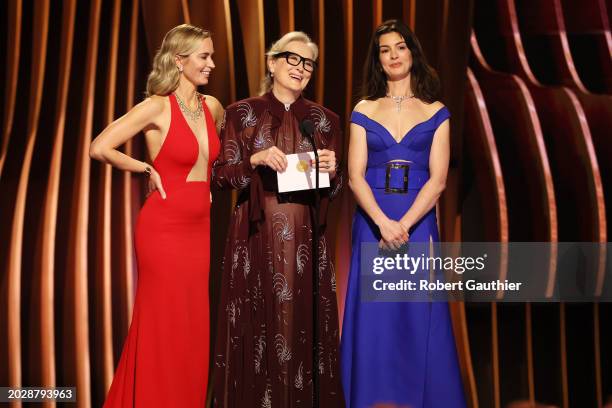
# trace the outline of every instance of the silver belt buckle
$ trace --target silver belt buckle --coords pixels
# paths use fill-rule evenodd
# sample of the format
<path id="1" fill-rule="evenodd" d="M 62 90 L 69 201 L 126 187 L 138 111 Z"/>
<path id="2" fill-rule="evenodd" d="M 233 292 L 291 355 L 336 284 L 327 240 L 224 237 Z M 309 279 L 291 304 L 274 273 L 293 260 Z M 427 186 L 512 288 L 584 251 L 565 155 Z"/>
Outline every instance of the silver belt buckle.
<path id="1" fill-rule="evenodd" d="M 391 163 L 386 164 L 385 187 L 385 193 L 400 193 L 405 194 L 408 190 L 408 184 L 409 164 Z M 390 187 L 391 171 L 393 169 L 404 169 L 403 182 L 403 188 L 394 188 Z"/>

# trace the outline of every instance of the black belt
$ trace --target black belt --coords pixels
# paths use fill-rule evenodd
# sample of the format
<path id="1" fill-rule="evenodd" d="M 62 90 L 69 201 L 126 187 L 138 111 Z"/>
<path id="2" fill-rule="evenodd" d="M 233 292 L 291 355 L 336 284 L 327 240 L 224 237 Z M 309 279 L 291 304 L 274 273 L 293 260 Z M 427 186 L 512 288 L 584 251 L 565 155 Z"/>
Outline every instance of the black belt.
<path id="1" fill-rule="evenodd" d="M 372 189 L 384 189 L 385 193 L 392 194 L 404 194 L 411 190 L 419 190 L 429 179 L 429 171 L 420 166 L 411 164 L 397 163 L 388 163 L 383 167 L 379 167 L 367 168 L 365 178 Z"/>

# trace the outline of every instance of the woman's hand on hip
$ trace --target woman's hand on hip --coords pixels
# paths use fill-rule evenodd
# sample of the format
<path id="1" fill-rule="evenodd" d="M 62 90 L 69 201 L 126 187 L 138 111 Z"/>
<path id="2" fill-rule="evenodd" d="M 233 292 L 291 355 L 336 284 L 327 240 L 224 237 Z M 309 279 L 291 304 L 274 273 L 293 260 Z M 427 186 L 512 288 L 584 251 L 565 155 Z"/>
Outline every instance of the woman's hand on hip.
<path id="1" fill-rule="evenodd" d="M 163 200 L 167 198 L 162 182 L 161 177 L 157 171 L 152 167 L 150 167 L 151 171 L 148 182 L 147 195 L 148 196 L 154 192 L 154 191 L 158 190 Z"/>

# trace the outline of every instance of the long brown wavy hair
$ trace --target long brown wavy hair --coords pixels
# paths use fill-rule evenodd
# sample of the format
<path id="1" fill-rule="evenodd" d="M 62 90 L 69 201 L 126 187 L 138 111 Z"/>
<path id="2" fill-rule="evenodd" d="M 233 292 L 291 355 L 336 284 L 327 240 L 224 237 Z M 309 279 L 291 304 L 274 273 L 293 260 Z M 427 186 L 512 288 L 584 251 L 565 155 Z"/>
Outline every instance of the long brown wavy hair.
<path id="1" fill-rule="evenodd" d="M 404 40 L 412 56 L 412 66 L 410 71 L 412 91 L 415 97 L 427 103 L 431 103 L 437 100 L 440 90 L 440 82 L 437 73 L 428 63 L 416 36 L 402 21 L 393 19 L 385 21 L 376 29 L 371 38 L 363 71 L 362 90 L 361 95 L 363 99 L 374 100 L 386 96 L 388 92 L 387 79 L 379 59 L 380 48 L 380 37 L 385 34 L 394 32 L 399 34 Z"/>

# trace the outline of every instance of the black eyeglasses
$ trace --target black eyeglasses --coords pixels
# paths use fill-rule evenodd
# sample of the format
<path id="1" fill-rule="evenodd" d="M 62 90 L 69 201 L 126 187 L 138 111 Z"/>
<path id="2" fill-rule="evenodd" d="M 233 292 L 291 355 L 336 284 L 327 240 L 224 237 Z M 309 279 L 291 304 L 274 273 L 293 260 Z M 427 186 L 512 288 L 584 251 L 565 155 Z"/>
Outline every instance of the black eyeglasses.
<path id="1" fill-rule="evenodd" d="M 295 53 L 289 51 L 285 51 L 274 55 L 275 59 L 276 58 L 284 57 L 288 64 L 294 66 L 298 66 L 301 62 L 304 69 L 308 72 L 313 72 L 317 65 L 315 61 L 311 59 L 303 57 Z"/>

